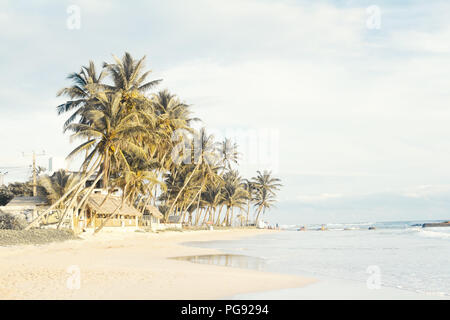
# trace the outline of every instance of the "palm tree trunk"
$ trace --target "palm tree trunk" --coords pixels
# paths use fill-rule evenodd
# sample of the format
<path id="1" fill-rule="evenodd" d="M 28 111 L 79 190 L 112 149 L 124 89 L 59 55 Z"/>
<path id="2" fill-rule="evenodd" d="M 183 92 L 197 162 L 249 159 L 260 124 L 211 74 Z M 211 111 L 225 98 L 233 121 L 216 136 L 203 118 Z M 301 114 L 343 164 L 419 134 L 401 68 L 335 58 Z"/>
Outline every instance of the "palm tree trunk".
<path id="1" fill-rule="evenodd" d="M 119 212 L 119 211 L 123 206 L 126 201 L 129 197 L 131 195 L 129 195 L 125 197 L 127 187 L 125 185 L 124 192 L 121 203 L 114 211 L 113 213 L 108 216 L 96 230 L 94 230 L 94 234 L 96 234 L 100 231 L 101 231 L 108 221 L 116 216 Z"/>
<path id="2" fill-rule="evenodd" d="M 99 167 L 100 159 L 102 158 L 99 158 L 91 169 L 86 175 L 84 178 L 83 178 L 77 183 L 69 190 L 57 201 L 46 210 L 44 212 L 40 214 L 25 227 L 24 230 L 28 230 L 36 224 L 41 218 L 47 214 L 52 210 L 59 205 L 74 191 L 81 185 L 85 183 L 93 172 Z"/>
<path id="3" fill-rule="evenodd" d="M 185 188 L 191 179 L 198 168 L 201 162 L 199 161 L 198 163 L 192 172 L 189 177 L 185 182 L 183 186 L 178 193 L 171 206 L 168 212 L 169 212 L 168 216 L 169 216 L 171 211 L 172 211 L 175 204 L 182 192 Z"/>
<path id="4" fill-rule="evenodd" d="M 107 155 L 108 151 L 106 149 L 105 153 L 103 165 L 103 170 L 104 174 L 103 179 L 103 188 L 106 189 L 108 188 L 108 181 L 109 177 L 108 173 L 109 167 L 109 160 Z"/>
<path id="5" fill-rule="evenodd" d="M 208 207 L 206 211 L 203 219 L 202 224 L 205 224 L 207 216 L 209 215 L 207 214 L 211 214 L 211 207 Z"/>
<path id="6" fill-rule="evenodd" d="M 255 223 L 256 225 L 257 226 L 258 226 L 259 218 L 260 214 L 262 210 L 262 206 L 261 205 L 258 209 L 258 211 Z"/>
<path id="7" fill-rule="evenodd" d="M 221 215 L 224 205 L 221 205 L 219 209 L 219 210 L 216 222 L 215 224 L 218 225 L 220 225 L 220 219 Z"/>
<path id="8" fill-rule="evenodd" d="M 60 229 L 60 225 L 61 226 L 64 219 L 68 212 L 73 206 L 76 200 L 83 189 L 83 185 L 79 185 L 72 197 L 72 198 L 69 203 L 66 207 L 63 214 L 62 214 L 61 218 L 58 223 L 57 228 L 58 229 Z"/>
<path id="9" fill-rule="evenodd" d="M 181 223 L 183 223 L 185 219 L 186 211 L 183 211 L 182 209 L 181 216 L 182 214 L 181 220 L 180 218 Z"/>
<path id="10" fill-rule="evenodd" d="M 196 195 L 195 195 L 190 203 L 186 206 L 186 210 L 188 210 L 195 200 L 200 193 L 202 189 L 200 188 Z M 190 220 L 192 223 L 192 211 L 190 214 Z"/>
<path id="11" fill-rule="evenodd" d="M 103 174 L 104 173 L 100 173 L 89 188 L 87 192 L 80 202 L 77 205 L 73 212 L 72 210 L 72 215 L 76 212 L 77 212 L 79 208 L 83 205 L 92 192 L 95 187 L 96 183 L 100 180 Z M 61 229 L 60 228 L 65 217 L 68 211 L 72 206 L 76 200 L 78 196 L 78 195 L 82 190 L 83 188 L 80 191 L 80 192 L 76 192 L 70 204 L 66 209 L 59 222 L 57 226 L 57 229 Z"/>
<path id="12" fill-rule="evenodd" d="M 227 208 L 224 219 L 222 223 L 223 225 L 225 222 L 225 225 L 229 225 L 228 224 L 229 213 L 230 207 L 229 208 L 227 204 Z"/>
<path id="13" fill-rule="evenodd" d="M 216 208 L 214 205 L 213 210 L 211 214 L 210 220 L 214 225 L 214 221 L 215 221 L 217 206 Z"/>
<path id="14" fill-rule="evenodd" d="M 234 216 L 234 207 L 231 207 L 231 214 L 230 225 L 231 227 L 233 222 Z"/>
<path id="15" fill-rule="evenodd" d="M 248 203 L 246 215 L 246 226 L 248 226 L 249 217 L 250 207 L 250 201 L 248 201 Z"/>

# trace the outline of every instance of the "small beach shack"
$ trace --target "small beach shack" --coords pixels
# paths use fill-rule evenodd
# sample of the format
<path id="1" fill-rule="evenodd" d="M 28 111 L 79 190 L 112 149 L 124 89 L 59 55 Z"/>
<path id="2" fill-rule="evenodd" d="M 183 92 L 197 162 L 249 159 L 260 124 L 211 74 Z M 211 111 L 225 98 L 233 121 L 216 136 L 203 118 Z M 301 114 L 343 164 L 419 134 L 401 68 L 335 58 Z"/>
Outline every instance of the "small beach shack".
<path id="1" fill-rule="evenodd" d="M 151 227 L 152 231 L 156 231 L 170 229 L 182 229 L 182 225 L 180 221 L 181 216 L 169 216 L 167 221 L 163 221 L 164 215 L 155 207 L 150 211 L 146 211 L 145 217 L 142 221 L 142 225 Z"/>
<path id="2" fill-rule="evenodd" d="M 104 229 L 127 231 L 133 231 L 139 228 L 139 220 L 141 219 L 142 215 L 136 208 L 128 204 L 124 203 L 122 207 L 118 209 L 121 205 L 122 201 L 121 197 L 111 195 L 108 197 L 102 194 L 92 194 L 87 201 L 85 209 L 73 215 L 73 219 L 72 226 L 75 232 L 82 232 L 83 230 L 96 228 L 102 225 L 105 220 L 115 213 L 116 213 L 115 217 L 108 220 L 105 225 Z"/>
<path id="3" fill-rule="evenodd" d="M 164 216 L 163 215 L 159 210 L 158 208 L 152 205 L 147 205 L 144 210 L 144 212 L 142 218 L 143 225 L 147 225 L 160 224 Z"/>
<path id="4" fill-rule="evenodd" d="M 29 222 L 33 220 L 39 213 L 46 210 L 49 206 L 47 199 L 43 197 L 21 196 L 16 196 L 8 203 L 4 206 L 0 207 L 0 208 L 4 213 L 8 213 L 14 215 L 19 215 L 26 219 Z"/>

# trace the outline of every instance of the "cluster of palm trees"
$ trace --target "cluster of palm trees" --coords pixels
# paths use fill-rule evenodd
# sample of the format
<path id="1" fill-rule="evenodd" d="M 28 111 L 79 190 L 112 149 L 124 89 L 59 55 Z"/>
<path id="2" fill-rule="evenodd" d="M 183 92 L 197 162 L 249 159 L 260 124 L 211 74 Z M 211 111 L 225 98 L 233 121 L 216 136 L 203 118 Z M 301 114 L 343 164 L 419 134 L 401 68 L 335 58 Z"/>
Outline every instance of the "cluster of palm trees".
<path id="1" fill-rule="evenodd" d="M 209 224 L 222 225 L 234 225 L 238 217 L 241 224 L 248 223 L 251 205 L 255 207 L 256 222 L 260 219 L 260 215 L 273 205 L 280 182 L 267 171 L 257 172 L 257 176 L 248 180 L 242 179 L 236 169 L 239 156 L 236 144 L 227 139 L 217 143 L 204 127 L 196 131 L 191 124 L 199 119 L 192 117 L 190 107 L 175 95 L 166 90 L 155 93 L 150 92 L 161 80 L 147 80 L 152 71 L 144 71 L 145 57 L 136 61 L 128 52 L 120 59 L 114 56 L 114 63 L 104 63 L 100 74 L 92 61 L 79 72 L 68 75 L 72 85 L 59 91 L 57 96 L 66 96 L 70 99 L 56 108 L 59 114 L 70 114 L 64 125 L 64 132 L 71 132 L 71 140 L 82 140 L 68 156 L 69 160 L 77 157 L 82 159 L 81 173 L 76 177 L 58 177 L 59 182 L 70 182 L 70 186 L 63 187 L 58 182 L 60 192 L 48 192 L 59 196 L 52 198 L 52 209 L 61 206 L 66 209 L 61 219 L 72 209 L 78 210 L 84 206 L 94 186 L 100 183 L 109 193 L 118 188 L 122 191 L 122 204 L 127 203 L 143 211 L 148 204 L 157 205 L 167 221 L 171 215 L 180 216 L 183 222 L 193 225 Z M 51 180 L 44 181 L 45 189 L 52 190 Z M 90 187 L 86 187 L 86 181 L 92 177 L 96 179 Z"/>

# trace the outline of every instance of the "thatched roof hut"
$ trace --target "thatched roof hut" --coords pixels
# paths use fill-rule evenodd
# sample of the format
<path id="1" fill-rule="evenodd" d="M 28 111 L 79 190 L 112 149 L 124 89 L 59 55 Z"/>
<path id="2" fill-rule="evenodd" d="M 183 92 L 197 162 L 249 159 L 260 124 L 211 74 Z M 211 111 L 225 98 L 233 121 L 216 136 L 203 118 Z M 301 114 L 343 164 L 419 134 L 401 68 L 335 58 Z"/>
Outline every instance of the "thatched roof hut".
<path id="1" fill-rule="evenodd" d="M 139 222 L 139 218 L 143 215 L 135 208 L 126 203 L 124 203 L 120 209 L 122 202 L 122 198 L 114 195 L 107 196 L 102 194 L 93 194 L 88 198 L 85 210 L 79 212 L 75 212 L 72 225 L 76 232 L 81 231 L 87 228 L 97 228 L 101 226 L 107 228 L 111 227 L 134 228 L 138 228 Z M 110 216 L 114 213 L 114 217 Z"/>
<path id="2" fill-rule="evenodd" d="M 122 201 L 121 197 L 114 196 L 110 196 L 105 200 L 106 195 L 96 194 L 92 194 L 87 201 L 87 208 L 93 211 L 97 214 L 109 215 L 114 213 L 117 209 L 121 205 Z M 141 214 L 135 207 L 131 206 L 126 203 L 124 203 L 122 207 L 117 214 L 119 215 L 123 215 L 136 217 L 137 216 L 141 216 Z"/>
<path id="3" fill-rule="evenodd" d="M 144 214 L 150 215 L 158 219 L 162 219 L 164 217 L 162 213 L 160 212 L 158 208 L 152 205 L 148 205 L 145 207 Z"/>

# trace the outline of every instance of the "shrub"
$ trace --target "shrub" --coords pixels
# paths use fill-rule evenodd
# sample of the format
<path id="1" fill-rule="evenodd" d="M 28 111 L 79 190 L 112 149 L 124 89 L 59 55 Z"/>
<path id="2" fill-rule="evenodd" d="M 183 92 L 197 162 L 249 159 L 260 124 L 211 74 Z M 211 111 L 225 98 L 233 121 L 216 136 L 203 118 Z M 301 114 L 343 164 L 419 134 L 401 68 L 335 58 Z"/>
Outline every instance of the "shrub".
<path id="1" fill-rule="evenodd" d="M 25 219 L 19 216 L 0 212 L 0 229 L 18 230 L 22 230 L 26 227 L 27 223 Z"/>
<path id="2" fill-rule="evenodd" d="M 5 206 L 14 196 L 14 195 L 10 190 L 3 186 L 1 187 L 0 188 L 0 206 Z"/>

